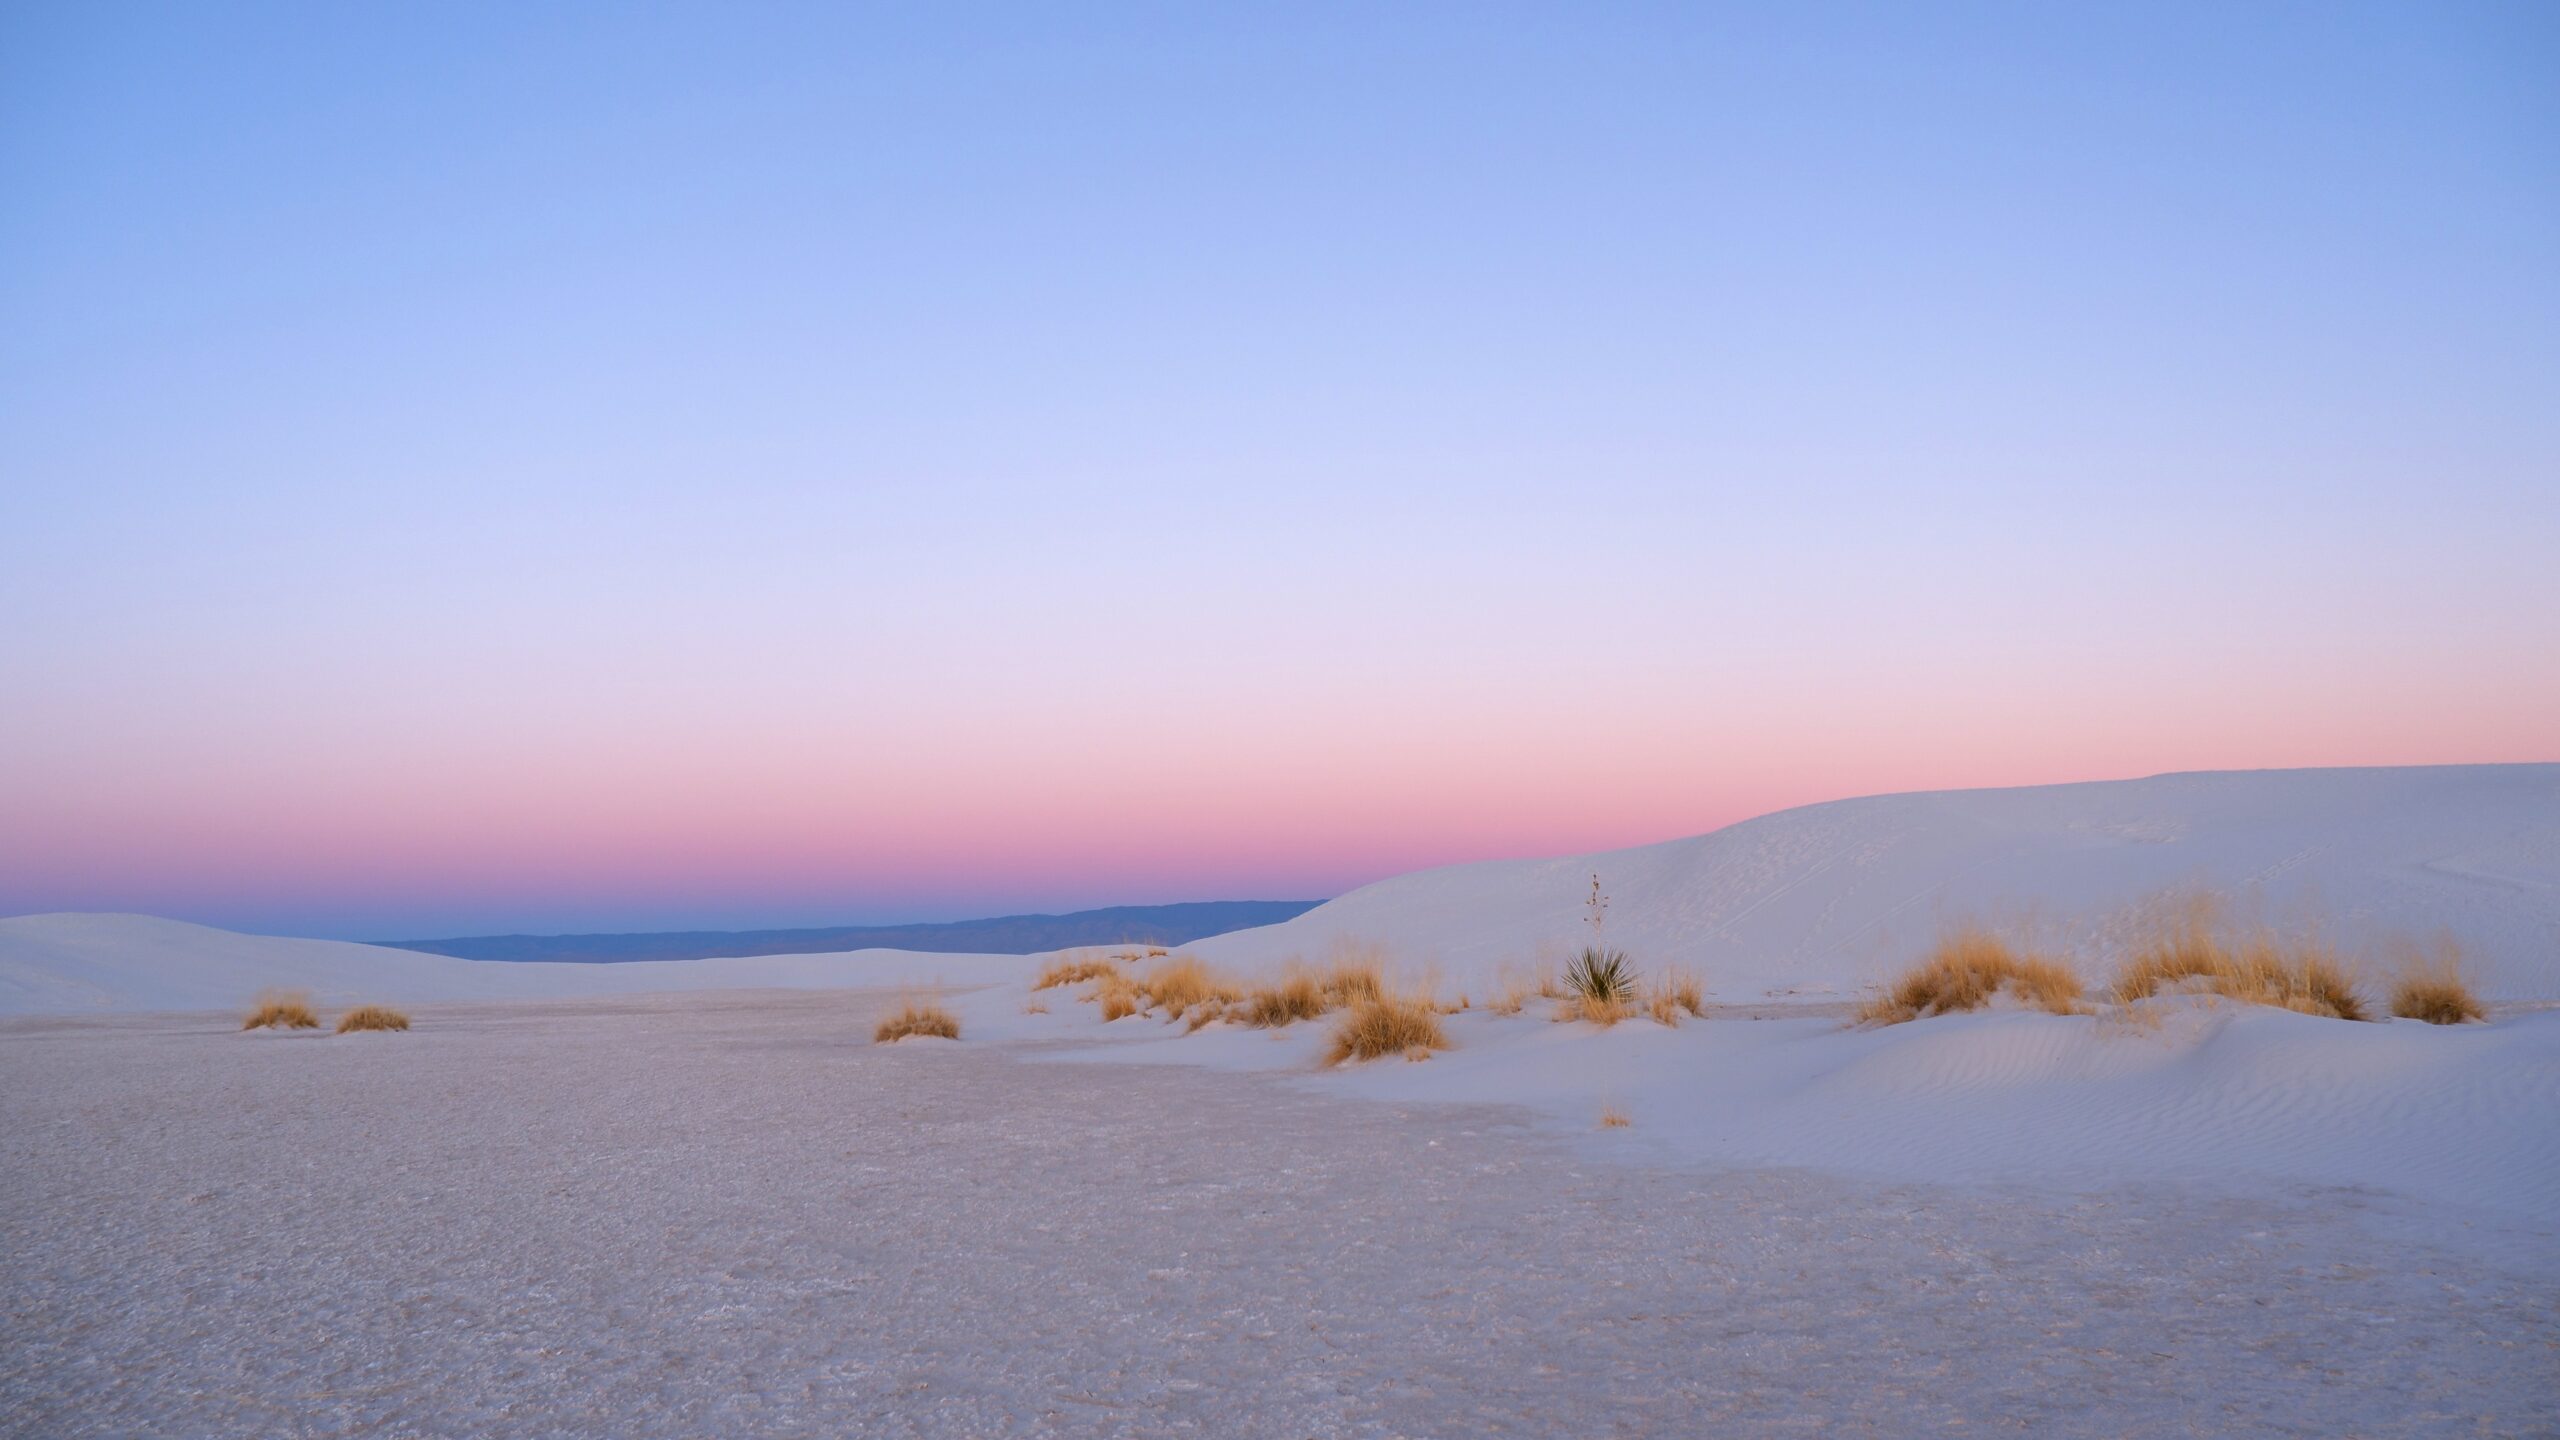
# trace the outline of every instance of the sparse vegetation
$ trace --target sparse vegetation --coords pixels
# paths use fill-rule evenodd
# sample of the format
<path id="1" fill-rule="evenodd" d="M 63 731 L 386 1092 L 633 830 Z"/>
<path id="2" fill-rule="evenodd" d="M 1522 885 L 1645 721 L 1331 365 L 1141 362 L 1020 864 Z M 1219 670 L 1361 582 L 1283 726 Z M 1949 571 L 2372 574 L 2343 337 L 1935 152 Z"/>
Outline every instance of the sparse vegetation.
<path id="1" fill-rule="evenodd" d="M 1119 973 L 1110 959 L 1074 954 L 1062 954 L 1041 971 L 1033 987 L 1035 991 L 1090 981 Z"/>
<path id="2" fill-rule="evenodd" d="M 2266 932 L 2235 941 L 2220 930 L 2212 904 L 2198 901 L 2129 957 L 2119 971 L 2112 987 L 2117 1002 L 2129 1004 L 2167 990 L 2200 989 L 2245 1003 L 2268 1005 L 2312 1015 L 2353 1021 L 2366 1019 L 2368 1011 L 2348 972 L 2333 953 L 2313 939 L 2286 940 Z"/>
<path id="3" fill-rule="evenodd" d="M 348 1011 L 335 1026 L 335 1033 L 342 1034 L 364 1031 L 408 1031 L 411 1022 L 405 1013 L 385 1006 L 364 1005 Z"/>
<path id="4" fill-rule="evenodd" d="M 1636 1007 L 1632 1000 L 1625 1000 L 1588 993 L 1570 993 L 1562 1000 L 1555 1013 L 1555 1018 L 1562 1022 L 1582 1021 L 1606 1027 L 1612 1026 L 1636 1013 Z"/>
<path id="5" fill-rule="evenodd" d="M 1437 1050 L 1449 1048 L 1434 1008 L 1427 998 L 1382 994 L 1353 1003 L 1337 1023 L 1326 1064 L 1339 1064 L 1346 1060 L 1368 1060 L 1391 1054 L 1404 1054 L 1418 1060 Z"/>
<path id="6" fill-rule="evenodd" d="M 1600 1113 L 1599 1124 L 1601 1128 L 1630 1128 L 1632 1124 L 1632 1117 L 1613 1105 L 1604 1105 Z"/>
<path id="7" fill-rule="evenodd" d="M 1025 1003 L 1022 1012 L 1027 1015 L 1045 1015 L 1051 1012 L 1046 1003 L 1036 1000 Z"/>
<path id="8" fill-rule="evenodd" d="M 244 1018 L 242 1030 L 272 1029 L 319 1029 L 321 1023 L 311 1008 L 307 994 L 299 991 L 268 991 L 260 994 L 253 1003 L 252 1011 Z"/>
<path id="9" fill-rule="evenodd" d="M 1649 988 L 1646 1008 L 1655 1020 L 1665 1025 L 1677 1025 L 1684 1014 L 1690 1017 L 1704 1017 L 1704 984 L 1695 973 L 1678 967 L 1668 967 L 1657 975 Z"/>
<path id="10" fill-rule="evenodd" d="M 1491 1013 L 1502 1016 L 1518 1015 L 1532 998 L 1561 999 L 1564 992 L 1551 966 L 1535 970 L 1505 966 L 1498 972 L 1496 989 L 1485 1006 Z"/>
<path id="11" fill-rule="evenodd" d="M 1586 922 L 1593 934 L 1593 942 L 1584 946 L 1567 964 L 1563 978 L 1562 1005 L 1557 1013 L 1558 1020 L 1584 1020 L 1607 1026 L 1631 1014 L 1639 1001 L 1639 978 L 1625 953 L 1602 943 L 1609 897 L 1603 893 L 1600 878 L 1595 872 L 1585 904 Z"/>
<path id="12" fill-rule="evenodd" d="M 1594 946 L 1581 949 L 1567 966 L 1563 981 L 1567 997 L 1629 1005 L 1637 998 L 1638 978 L 1624 952 Z"/>
<path id="13" fill-rule="evenodd" d="M 2486 1011 L 2464 977 L 2460 944 L 2447 935 L 2425 950 L 2412 945 L 2402 959 L 2390 993 L 2390 1010 L 2393 1015 L 2440 1025 L 2450 1025 L 2485 1019 Z"/>
<path id="14" fill-rule="evenodd" d="M 886 1043 L 912 1036 L 926 1036 L 957 1040 L 960 1034 L 960 1025 L 956 1018 L 936 1003 L 908 1001 L 898 1012 L 883 1020 L 875 1030 L 875 1043 Z"/>
<path id="15" fill-rule="evenodd" d="M 1286 970 L 1277 982 L 1253 989 L 1244 1003 L 1245 1019 L 1252 1025 L 1267 1028 L 1283 1027 L 1296 1021 L 1317 1018 L 1329 1008 L 1324 987 L 1316 974 L 1294 966 Z"/>
<path id="16" fill-rule="evenodd" d="M 1197 1006 L 1220 1006 L 1243 998 L 1239 988 L 1192 955 L 1177 955 L 1152 968 L 1137 981 L 1137 990 L 1150 1004 L 1164 1008 L 1168 1019 L 1180 1019 Z"/>
<path id="17" fill-rule="evenodd" d="M 1862 1024 L 1894 1024 L 1930 1015 L 1975 1010 L 1985 1005 L 2004 990 L 2022 1002 L 2055 1014 L 2085 1013 L 2084 986 L 2069 964 L 2059 958 L 2018 951 L 2002 938 L 1980 925 L 1960 924 L 1943 933 L 1928 956 L 1897 979 L 1885 993 L 1860 1005 L 1855 1017 Z"/>
<path id="18" fill-rule="evenodd" d="M 1239 1005 L 1237 1018 L 1258 1026 L 1276 1028 L 1379 997 L 1384 991 L 1383 964 L 1372 951 L 1350 946 L 1340 946 L 1326 969 L 1318 970 L 1295 964 L 1285 967 L 1278 981 L 1253 989 Z"/>

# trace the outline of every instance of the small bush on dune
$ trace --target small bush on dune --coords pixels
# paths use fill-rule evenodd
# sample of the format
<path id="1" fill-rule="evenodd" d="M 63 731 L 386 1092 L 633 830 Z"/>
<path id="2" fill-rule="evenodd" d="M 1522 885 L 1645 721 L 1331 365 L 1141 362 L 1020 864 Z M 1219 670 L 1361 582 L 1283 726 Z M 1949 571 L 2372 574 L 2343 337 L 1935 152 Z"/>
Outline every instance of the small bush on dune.
<path id="1" fill-rule="evenodd" d="M 1659 974 L 1650 987 L 1646 1008 L 1655 1020 L 1665 1025 L 1678 1025 L 1681 1016 L 1704 1017 L 1704 984 L 1692 971 L 1669 966 Z"/>
<path id="2" fill-rule="evenodd" d="M 335 1033 L 342 1034 L 363 1031 L 407 1031 L 410 1027 L 410 1020 L 405 1014 L 385 1006 L 365 1005 L 346 1012 L 335 1028 Z"/>
<path id="3" fill-rule="evenodd" d="M 1137 980 L 1136 990 L 1148 1001 L 1165 1009 L 1169 1019 L 1179 1019 L 1196 1006 L 1228 1004 L 1242 998 L 1240 990 L 1193 955 L 1172 956 Z"/>
<path id="4" fill-rule="evenodd" d="M 1560 1022 L 1582 1021 L 1605 1027 L 1612 1026 L 1638 1012 L 1633 1002 L 1589 994 L 1573 994 L 1560 1001 L 1554 1016 Z"/>
<path id="5" fill-rule="evenodd" d="M 1602 1128 L 1629 1128 L 1632 1124 L 1632 1117 L 1614 1106 L 1604 1106 L 1600 1114 L 1599 1123 Z"/>
<path id="6" fill-rule="evenodd" d="M 875 1043 L 887 1043 L 911 1036 L 926 1036 L 957 1040 L 960 1034 L 960 1027 L 956 1018 L 937 1004 L 912 1002 L 902 1006 L 898 1012 L 883 1020 L 875 1030 Z"/>
<path id="7" fill-rule="evenodd" d="M 1568 965 L 1563 979 L 1568 998 L 1574 997 L 1620 1003 L 1632 1003 L 1637 996 L 1638 977 L 1624 952 L 1591 945 L 1581 950 Z"/>
<path id="8" fill-rule="evenodd" d="M 2127 959 L 2114 981 L 2113 996 L 2120 1003 L 2129 1004 L 2168 989 L 2201 988 L 2244 1003 L 2267 1005 L 2313 1015 L 2353 1021 L 2367 1019 L 2367 1010 L 2351 978 L 2334 954 L 2313 940 L 2284 940 L 2267 933 L 2236 941 L 2217 930 L 2211 906 L 2199 903 Z"/>
<path id="9" fill-rule="evenodd" d="M 1032 987 L 1035 991 L 1099 979 L 1119 973 L 1109 959 L 1074 955 L 1062 955 L 1042 970 Z"/>
<path id="10" fill-rule="evenodd" d="M 1351 1005 L 1337 1023 L 1326 1064 L 1339 1064 L 1346 1060 L 1368 1060 L 1399 1052 L 1417 1060 L 1448 1046 L 1434 1008 L 1427 998 L 1383 994 Z"/>
<path id="11" fill-rule="evenodd" d="M 1624 952 L 1595 945 L 1582 948 L 1568 963 L 1563 976 L 1556 1018 L 1561 1021 L 1579 1020 L 1607 1026 L 1636 1013 L 1642 1004 L 1638 977 Z"/>
<path id="12" fill-rule="evenodd" d="M 1243 1004 L 1247 1023 L 1264 1028 L 1278 1028 L 1300 1020 L 1317 1018 L 1331 1008 L 1324 984 L 1313 972 L 1291 967 L 1275 983 L 1254 989 Z"/>
<path id="13" fill-rule="evenodd" d="M 1979 1009 L 2004 990 L 2020 1001 L 2058 1015 L 2084 1012 L 2082 982 L 2065 961 L 2015 950 L 2004 939 L 1979 926 L 1961 925 L 1944 934 L 1928 956 L 1897 979 L 1885 993 L 1860 1005 L 1855 1017 L 1860 1024 L 1895 1024 L 1930 1015 Z"/>
<path id="14" fill-rule="evenodd" d="M 285 1029 L 320 1029 L 320 1022 L 310 1006 L 307 994 L 297 991 L 268 991 L 258 996 L 242 1027 L 243 1031 L 268 1028 Z"/>
<path id="15" fill-rule="evenodd" d="M 2440 1025 L 2450 1025 L 2485 1019 L 2485 1009 L 2463 975 L 2462 956 L 2459 944 L 2448 936 L 2440 939 L 2430 952 L 2412 948 L 2403 958 L 2390 995 L 2390 1010 L 2393 1015 Z"/>

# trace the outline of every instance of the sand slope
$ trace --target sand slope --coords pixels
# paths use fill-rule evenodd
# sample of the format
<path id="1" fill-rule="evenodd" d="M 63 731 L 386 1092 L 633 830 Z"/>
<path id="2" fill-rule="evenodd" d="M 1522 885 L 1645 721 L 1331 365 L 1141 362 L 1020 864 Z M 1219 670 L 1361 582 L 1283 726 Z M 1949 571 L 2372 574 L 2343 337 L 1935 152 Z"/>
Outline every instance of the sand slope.
<path id="1" fill-rule="evenodd" d="M 252 936 L 148 916 L 103 914 L 49 914 L 0 919 L 0 1014 L 232 1009 L 267 987 L 309 990 L 327 1006 L 368 1000 L 411 1005 L 443 1001 L 574 997 L 690 990 L 992 983 L 1021 976 L 1029 963 L 1022 958 L 870 950 L 818 956 L 765 956 L 607 965 L 469 960 L 347 942 Z"/>
<path id="2" fill-rule="evenodd" d="M 1947 916 L 2032 917 L 2053 939 L 2097 952 L 2132 932 L 2163 891 L 2210 890 L 2278 921 L 2317 914 L 2331 937 L 2354 949 L 2390 932 L 2454 932 L 2469 950 L 2483 993 L 2502 999 L 2560 999 L 2560 764 L 2175 774 L 2124 782 L 1880 796 L 1786 810 L 1690 839 L 1593 855 L 1459 866 L 1404 875 L 1357 890 L 1285 924 L 1214 938 L 1191 947 L 1218 961 L 1247 965 L 1321 954 L 1340 937 L 1377 942 L 1407 965 L 1434 966 L 1452 983 L 1482 986 L 1497 966 L 1559 956 L 1586 940 L 1582 903 L 1595 870 L 1612 897 L 1606 937 L 1645 964 L 1687 963 L 1726 1001 L 1850 995 L 1906 962 Z"/>

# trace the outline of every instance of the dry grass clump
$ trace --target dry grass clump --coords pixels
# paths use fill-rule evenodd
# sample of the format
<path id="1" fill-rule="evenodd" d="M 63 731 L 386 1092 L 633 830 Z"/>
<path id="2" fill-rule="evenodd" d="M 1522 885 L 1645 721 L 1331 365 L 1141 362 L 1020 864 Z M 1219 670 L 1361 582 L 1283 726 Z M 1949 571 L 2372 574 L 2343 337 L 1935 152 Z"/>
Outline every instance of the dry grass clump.
<path id="1" fill-rule="evenodd" d="M 1383 962 L 1369 952 L 1342 947 L 1328 966 L 1320 970 L 1294 964 L 1286 967 L 1277 982 L 1256 988 L 1244 997 L 1237 1017 L 1257 1026 L 1275 1028 L 1380 998 L 1385 994 Z"/>
<path id="2" fill-rule="evenodd" d="M 1658 973 L 1648 990 L 1646 1009 L 1656 1021 L 1667 1026 L 1676 1026 L 1683 1015 L 1702 1018 L 1704 1013 L 1703 983 L 1694 972 L 1677 967 L 1667 967 Z"/>
<path id="3" fill-rule="evenodd" d="M 363 1031 L 407 1031 L 410 1027 L 410 1019 L 404 1013 L 385 1006 L 363 1005 L 349 1011 L 339 1020 L 334 1033 L 341 1034 Z"/>
<path id="4" fill-rule="evenodd" d="M 936 1003 L 909 1001 L 896 1013 L 883 1020 L 875 1030 L 875 1043 L 887 1043 L 911 1036 L 926 1036 L 957 1040 L 960 1034 L 959 1021 Z"/>
<path id="5" fill-rule="evenodd" d="M 2067 961 L 2015 950 L 2007 941 L 1978 925 L 1964 924 L 1943 933 L 1930 954 L 1896 980 L 1884 994 L 1862 1003 L 1855 1015 L 1859 1024 L 1894 1024 L 1930 1015 L 1979 1009 L 2004 989 L 2018 1000 L 2055 1014 L 2084 1013 L 2083 985 Z"/>
<path id="6" fill-rule="evenodd" d="M 268 1028 L 285 1029 L 318 1029 L 321 1023 L 310 1006 L 307 994 L 299 991 L 268 991 L 260 994 L 253 1003 L 252 1011 L 244 1018 L 243 1031 Z"/>
<path id="7" fill-rule="evenodd" d="M 2430 952 L 2412 947 L 2403 959 L 2390 994 L 2390 1010 L 2393 1015 L 2443 1025 L 2485 1020 L 2485 1007 L 2471 989 L 2462 971 L 2462 955 L 2458 943 L 2448 936 L 2439 939 Z"/>
<path id="8" fill-rule="evenodd" d="M 1367 1060 L 1401 1052 L 1412 1059 L 1423 1059 L 1432 1051 L 1449 1048 L 1434 1007 L 1427 998 L 1383 994 L 1352 1004 L 1337 1023 L 1326 1064 L 1338 1064 L 1346 1060 Z"/>
<path id="9" fill-rule="evenodd" d="M 1323 983 L 1315 973 L 1292 966 L 1275 983 L 1255 988 L 1244 1002 L 1244 1017 L 1247 1023 L 1263 1028 L 1278 1028 L 1300 1020 L 1318 1018 L 1330 1008 Z"/>
<path id="10" fill-rule="evenodd" d="M 1175 956 L 1152 968 L 1136 982 L 1136 990 L 1150 1003 L 1165 1009 L 1169 1019 L 1179 1019 L 1198 1006 L 1222 1006 L 1243 998 L 1239 988 L 1192 955 Z"/>
<path id="11" fill-rule="evenodd" d="M 1100 1010 L 1100 1018 L 1106 1023 L 1138 1013 L 1141 1001 L 1134 987 L 1124 980 L 1116 985 L 1107 983 L 1096 995 Z"/>
<path id="12" fill-rule="evenodd" d="M 1615 1106 L 1604 1106 L 1600 1112 L 1599 1122 L 1600 1128 L 1630 1128 L 1632 1124 L 1632 1117 Z"/>
<path id="13" fill-rule="evenodd" d="M 1486 1008 L 1493 1014 L 1507 1016 L 1518 1015 L 1530 1000 L 1538 998 L 1561 999 L 1564 993 L 1552 965 L 1532 970 L 1505 965 L 1497 972 L 1495 992 L 1488 999 Z"/>
<path id="14" fill-rule="evenodd" d="M 1219 1017 L 1223 1007 L 1243 999 L 1243 991 L 1195 957 L 1178 954 L 1138 976 L 1112 968 L 1095 977 L 1099 983 L 1086 997 L 1098 1003 L 1103 1021 L 1107 1022 L 1161 1008 L 1169 1021 L 1207 1012 L 1200 1025 Z"/>
<path id="15" fill-rule="evenodd" d="M 1555 1012 L 1555 1019 L 1561 1022 L 1583 1021 L 1607 1028 L 1637 1013 L 1637 1005 L 1632 1001 L 1592 994 L 1570 995 L 1560 1002 Z"/>
<path id="16" fill-rule="evenodd" d="M 1110 959 L 1078 955 L 1063 955 L 1043 969 L 1032 987 L 1035 991 L 1099 979 L 1118 973 Z"/>
<path id="17" fill-rule="evenodd" d="M 2331 951 L 2311 940 L 2286 941 L 2265 933 L 2237 941 L 2218 931 L 2209 905 L 2197 904 L 2127 959 L 2114 981 L 2113 994 L 2118 1003 L 2129 1004 L 2168 989 L 2201 988 L 2244 1003 L 2268 1005 L 2313 1015 L 2352 1021 L 2367 1019 L 2367 1009 L 2349 974 Z"/>

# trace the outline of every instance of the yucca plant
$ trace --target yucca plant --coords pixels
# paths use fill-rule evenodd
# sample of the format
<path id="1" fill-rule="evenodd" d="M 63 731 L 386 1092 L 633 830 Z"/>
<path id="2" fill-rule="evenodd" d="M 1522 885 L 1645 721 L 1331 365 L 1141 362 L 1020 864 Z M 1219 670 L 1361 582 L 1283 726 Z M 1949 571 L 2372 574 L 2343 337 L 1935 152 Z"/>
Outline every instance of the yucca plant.
<path id="1" fill-rule="evenodd" d="M 1613 1005 L 1632 1003 L 1637 993 L 1638 978 L 1625 952 L 1595 945 L 1585 947 L 1569 962 L 1564 980 L 1569 990 L 1587 1000 Z"/>

